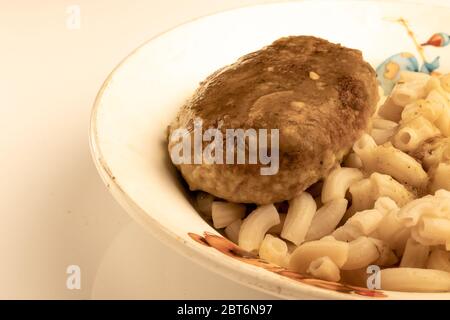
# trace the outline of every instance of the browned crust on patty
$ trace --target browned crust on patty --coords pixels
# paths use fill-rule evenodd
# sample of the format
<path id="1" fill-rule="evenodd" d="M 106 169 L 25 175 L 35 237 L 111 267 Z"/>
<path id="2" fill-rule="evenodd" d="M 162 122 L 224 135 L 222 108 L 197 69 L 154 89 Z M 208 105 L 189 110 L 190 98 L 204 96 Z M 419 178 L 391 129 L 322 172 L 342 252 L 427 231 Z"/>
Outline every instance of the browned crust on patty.
<path id="1" fill-rule="evenodd" d="M 203 119 L 203 128 L 218 127 L 220 122 L 222 131 L 228 128 L 280 129 L 280 168 L 278 174 L 271 176 L 260 176 L 260 165 L 228 165 L 179 165 L 178 167 L 192 190 L 202 190 L 224 199 L 235 202 L 267 204 L 292 198 L 328 173 L 349 149 L 366 128 L 378 100 L 378 92 L 374 70 L 363 59 L 360 51 L 346 48 L 319 38 L 307 36 L 284 37 L 261 50 L 244 56 L 235 63 L 218 70 L 203 81 L 190 101 L 184 105 L 169 129 L 169 133 L 178 128 L 192 128 L 194 117 Z M 318 73 L 319 79 L 315 80 L 310 77 L 310 72 Z"/>

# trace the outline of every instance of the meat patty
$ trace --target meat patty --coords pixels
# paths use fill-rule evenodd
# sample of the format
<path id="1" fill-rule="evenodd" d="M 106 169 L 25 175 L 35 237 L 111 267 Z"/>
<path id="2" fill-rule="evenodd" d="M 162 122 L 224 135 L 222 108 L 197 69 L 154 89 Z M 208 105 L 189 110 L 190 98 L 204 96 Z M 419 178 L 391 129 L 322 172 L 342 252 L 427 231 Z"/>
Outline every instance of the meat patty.
<path id="1" fill-rule="evenodd" d="M 325 176 L 343 157 L 367 127 L 378 100 L 376 74 L 372 67 L 363 60 L 361 52 L 311 36 L 293 36 L 282 38 L 258 51 L 243 56 L 238 61 L 215 72 L 202 82 L 192 98 L 183 106 L 175 120 L 169 127 L 169 135 L 179 128 L 187 128 L 192 135 L 194 119 L 199 117 L 203 122 L 203 129 L 218 128 L 223 132 L 227 129 L 279 129 L 279 171 L 273 175 L 261 175 L 262 164 L 177 164 L 178 168 L 192 190 L 201 190 L 232 202 L 266 204 L 291 199 Z M 175 146 L 175 140 L 169 143 L 169 152 Z"/>

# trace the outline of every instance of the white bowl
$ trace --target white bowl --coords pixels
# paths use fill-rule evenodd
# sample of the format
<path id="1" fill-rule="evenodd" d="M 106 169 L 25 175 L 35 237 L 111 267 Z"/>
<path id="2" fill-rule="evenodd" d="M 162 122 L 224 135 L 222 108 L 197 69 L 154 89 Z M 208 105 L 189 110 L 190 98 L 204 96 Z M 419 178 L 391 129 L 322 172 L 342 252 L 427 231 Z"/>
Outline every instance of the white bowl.
<path id="1" fill-rule="evenodd" d="M 130 54 L 110 75 L 102 87 L 95 102 L 91 122 L 91 144 L 94 161 L 108 188 L 131 216 L 164 242 L 206 267 L 236 281 L 284 298 L 325 298 L 348 299 L 371 298 L 413 299 L 417 298 L 450 299 L 450 293 L 428 294 L 372 291 L 340 284 L 306 278 L 255 259 L 240 257 L 235 248 L 206 223 L 192 207 L 189 196 L 170 162 L 166 147 L 166 128 L 180 107 L 203 79 L 216 69 L 233 62 L 243 54 L 259 49 L 284 35 L 312 35 L 325 38 L 362 51 L 366 60 L 376 66 L 388 57 L 399 52 L 406 51 L 418 56 L 415 46 L 402 25 L 392 20 L 402 17 L 406 19 L 422 43 L 433 34 L 450 29 L 450 8 L 387 2 L 327 2 L 315 1 L 272 4 L 243 8 L 198 19 L 171 30 L 151 40 Z M 425 47 L 425 53 L 428 59 L 438 55 L 442 56 L 440 72 L 450 70 L 449 47 Z"/>

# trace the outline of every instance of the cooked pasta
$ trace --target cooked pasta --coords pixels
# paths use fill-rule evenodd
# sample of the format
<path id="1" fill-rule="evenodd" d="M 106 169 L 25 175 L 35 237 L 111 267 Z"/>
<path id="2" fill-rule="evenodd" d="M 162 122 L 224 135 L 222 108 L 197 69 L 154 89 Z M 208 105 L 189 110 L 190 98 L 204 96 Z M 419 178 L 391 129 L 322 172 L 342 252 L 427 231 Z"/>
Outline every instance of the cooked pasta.
<path id="1" fill-rule="evenodd" d="M 427 82 L 431 79 L 430 75 L 429 75 L 425 73 L 417 72 L 402 70 L 400 73 L 399 81 L 402 82 L 418 81 Z"/>
<path id="2" fill-rule="evenodd" d="M 407 242 L 400 265 L 400 267 L 417 268 L 424 268 L 428 259 L 429 252 L 430 248 L 419 243 L 414 240 L 415 239 L 410 238 Z"/>
<path id="3" fill-rule="evenodd" d="M 395 201 L 398 206 L 402 206 L 411 201 L 415 198 L 413 194 L 405 188 L 405 186 L 398 182 L 388 175 L 378 173 L 374 172 L 370 177 L 373 187 L 373 196 L 377 199 L 381 197 L 388 197 Z"/>
<path id="4" fill-rule="evenodd" d="M 344 161 L 344 163 L 345 167 L 354 168 L 360 168 L 362 167 L 362 163 L 360 159 L 356 153 L 353 152 L 349 154 Z"/>
<path id="5" fill-rule="evenodd" d="M 393 145 L 397 148 L 402 151 L 408 152 L 416 150 L 419 146 L 422 143 L 426 140 L 437 136 L 441 134 L 438 128 L 426 118 L 422 116 L 419 116 L 407 121 L 402 122 L 398 131 L 393 139 Z"/>
<path id="6" fill-rule="evenodd" d="M 383 196 L 379 198 L 375 201 L 374 208 L 380 212 L 384 215 L 385 215 L 393 211 L 398 211 L 399 207 L 397 203 L 389 197 L 385 196 Z"/>
<path id="7" fill-rule="evenodd" d="M 424 168 L 430 175 L 430 170 L 432 170 L 438 166 L 442 163 L 450 163 L 450 138 L 441 136 L 434 138 L 427 141 L 422 144 L 419 149 L 412 153 L 414 157 L 421 161 Z"/>
<path id="8" fill-rule="evenodd" d="M 450 106 L 447 105 L 445 109 L 443 111 L 440 117 L 436 120 L 435 124 L 438 129 L 439 129 L 441 133 L 447 137 L 450 137 Z"/>
<path id="9" fill-rule="evenodd" d="M 426 215 L 434 217 L 441 217 L 449 219 L 450 217 L 450 191 L 442 190 L 436 191 L 434 196 L 432 195 L 428 195 L 419 199 L 414 200 L 410 202 L 400 209 L 398 216 L 402 221 L 406 227 L 411 227 L 416 226 L 419 222 L 420 218 Z"/>
<path id="10" fill-rule="evenodd" d="M 398 127 L 398 123 L 393 121 L 388 120 L 381 118 L 374 118 L 372 122 L 372 128 L 380 129 L 383 130 L 390 129 L 394 129 Z"/>
<path id="11" fill-rule="evenodd" d="M 404 224 L 400 220 L 397 214 L 399 209 L 394 209 L 385 214 L 383 218 L 379 224 L 377 230 L 377 238 L 388 243 L 393 244 L 395 236 L 399 234 L 399 232 L 405 228 Z"/>
<path id="12" fill-rule="evenodd" d="M 396 122 L 400 121 L 402 113 L 404 109 L 404 106 L 399 105 L 395 103 L 392 97 L 387 97 L 387 98 L 384 103 L 379 107 L 378 111 L 378 115 L 382 117 L 384 119 L 391 121 Z"/>
<path id="13" fill-rule="evenodd" d="M 349 249 L 347 261 L 345 263 L 342 267 L 343 270 L 352 270 L 359 269 L 370 264 L 375 261 L 379 258 L 380 254 L 377 247 L 371 239 L 363 236 L 358 238 L 354 240 L 349 243 Z"/>
<path id="14" fill-rule="evenodd" d="M 385 267 L 387 266 L 391 266 L 397 263 L 399 260 L 397 256 L 387 243 L 375 238 L 371 238 L 369 239 L 373 242 L 377 249 L 379 253 L 379 255 L 378 259 L 371 263 L 373 265 Z"/>
<path id="15" fill-rule="evenodd" d="M 373 195 L 373 184 L 372 180 L 367 178 L 354 183 L 350 186 L 349 191 L 351 195 L 352 202 L 351 211 L 352 214 L 356 212 L 368 209 L 373 207 L 375 201 L 375 197 Z"/>
<path id="16" fill-rule="evenodd" d="M 246 210 L 245 205 L 226 202 L 213 201 L 212 206 L 212 217 L 213 223 L 215 228 L 224 228 L 226 227 L 235 221 L 240 219 L 244 217 Z"/>
<path id="17" fill-rule="evenodd" d="M 391 240 L 389 244 L 390 246 L 395 252 L 399 257 L 403 255 L 405 250 L 406 245 L 408 240 L 411 236 L 411 231 L 408 229 L 401 229 Z"/>
<path id="18" fill-rule="evenodd" d="M 310 226 L 315 213 L 316 213 L 316 203 L 310 194 L 306 192 L 304 192 L 290 201 L 289 202 L 289 208 L 281 234 L 281 237 L 292 242 L 297 245 L 301 244 L 305 239 L 307 233 Z"/>
<path id="19" fill-rule="evenodd" d="M 400 82 L 396 85 L 392 91 L 391 96 L 390 96 L 396 105 L 404 106 L 419 99 L 424 97 L 426 94 L 426 90 L 428 81 L 427 77 L 422 79 L 416 79 L 405 82 Z"/>
<path id="20" fill-rule="evenodd" d="M 384 216 L 381 212 L 375 209 L 371 209 L 355 213 L 345 224 L 344 227 L 350 225 L 352 226 L 362 234 L 364 235 L 368 235 L 375 231 L 378 227 L 382 220 Z"/>
<path id="21" fill-rule="evenodd" d="M 381 267 L 381 287 L 385 290 L 427 292 L 450 292 L 450 74 L 438 77 L 414 72 L 401 72 L 399 81 L 390 95 L 379 102 L 379 107 L 372 120 L 372 127 L 355 142 L 351 151 L 346 155 L 342 154 L 344 160 L 323 179 L 289 201 L 287 209 L 283 203 L 260 206 L 245 218 L 246 206 L 218 201 L 214 197 L 202 192 L 197 193 L 196 206 L 205 217 L 211 217 L 215 228 L 224 228 L 225 235 L 243 249 L 252 252 L 259 253 L 259 257 L 273 264 L 326 281 L 341 281 L 366 287 L 370 268 Z"/>
<path id="22" fill-rule="evenodd" d="M 307 270 L 311 262 L 322 257 L 328 257 L 340 268 L 344 265 L 347 260 L 349 251 L 349 244 L 342 241 L 329 241 L 317 240 L 315 241 L 307 242 L 297 247 L 297 248 L 291 255 L 289 266 L 290 269 L 304 274 Z"/>
<path id="23" fill-rule="evenodd" d="M 438 270 L 445 271 L 450 273 L 450 253 L 444 250 L 440 249 L 434 249 L 431 253 L 428 259 L 426 267 L 428 269 L 433 269 Z"/>
<path id="24" fill-rule="evenodd" d="M 263 259 L 280 266 L 286 267 L 288 263 L 289 257 L 288 248 L 286 243 L 281 239 L 276 237 L 269 234 L 266 235 L 260 246 L 259 251 L 259 256 Z"/>
<path id="25" fill-rule="evenodd" d="M 443 89 L 447 92 L 450 93 L 450 74 L 444 74 L 440 79 L 440 84 Z"/>
<path id="26" fill-rule="evenodd" d="M 394 136 L 397 131 L 397 128 L 393 129 L 380 129 L 374 128 L 370 133 L 371 137 L 373 138 L 377 145 L 381 145 L 389 141 Z"/>
<path id="27" fill-rule="evenodd" d="M 363 234 L 358 228 L 353 225 L 349 224 L 346 224 L 338 228 L 331 234 L 336 240 L 341 241 L 349 242 L 363 235 Z"/>
<path id="28" fill-rule="evenodd" d="M 389 141 L 394 135 L 397 131 L 398 125 L 397 123 L 389 120 L 387 120 L 380 118 L 375 118 L 372 123 L 372 129 L 371 134 L 370 134 L 378 146 L 379 145 L 384 144 L 384 143 Z"/>
<path id="29" fill-rule="evenodd" d="M 338 199 L 345 198 L 345 195 L 351 184 L 362 179 L 363 175 L 361 171 L 355 168 L 340 168 L 340 167 L 333 170 L 328 176 L 325 180 L 323 187 L 322 194 L 322 202 L 326 203 L 330 201 Z"/>
<path id="30" fill-rule="evenodd" d="M 237 244 L 239 240 L 239 234 L 242 223 L 242 220 L 240 219 L 235 221 L 226 227 L 224 231 L 228 239 Z"/>
<path id="31" fill-rule="evenodd" d="M 250 251 L 258 251 L 261 244 L 268 230 L 272 227 L 280 223 L 279 215 L 273 204 L 261 206 L 256 209 L 245 218 L 241 226 L 239 234 L 239 238 L 238 242 L 239 246 L 245 250 Z"/>
<path id="32" fill-rule="evenodd" d="M 355 143 L 354 150 L 362 160 L 364 169 L 371 173 L 376 172 L 389 175 L 398 181 L 405 184 L 419 188 L 423 187 L 426 185 L 428 178 L 427 174 L 424 170 L 419 162 L 409 155 L 395 148 L 391 143 L 387 143 L 378 147 L 375 142 L 370 136 L 366 134 L 359 140 Z"/>
<path id="33" fill-rule="evenodd" d="M 340 271 L 337 265 L 327 256 L 321 257 L 312 261 L 307 269 L 307 273 L 319 279 L 336 282 L 340 280 Z"/>
<path id="34" fill-rule="evenodd" d="M 446 292 L 450 291 L 450 273 L 438 270 L 415 268 L 390 268 L 381 270 L 381 289 L 385 290 L 398 291 L 427 292 Z"/>
<path id="35" fill-rule="evenodd" d="M 444 189 L 450 191 L 450 161 L 447 163 L 439 163 L 438 165 L 432 172 L 430 179 L 429 191 L 433 193 L 440 189 Z"/>
<path id="36" fill-rule="evenodd" d="M 440 218 L 424 216 L 421 220 L 417 226 L 417 232 L 420 237 L 427 239 L 433 239 L 439 242 L 438 244 L 446 244 L 446 242 L 450 240 L 450 219 L 446 218 Z"/>
<path id="37" fill-rule="evenodd" d="M 306 235 L 306 240 L 309 241 L 313 240 L 317 240 L 327 235 L 331 234 L 341 220 L 346 211 L 348 202 L 346 199 L 342 198 L 342 199 L 331 200 L 319 209 L 314 216 L 309 229 Z"/>

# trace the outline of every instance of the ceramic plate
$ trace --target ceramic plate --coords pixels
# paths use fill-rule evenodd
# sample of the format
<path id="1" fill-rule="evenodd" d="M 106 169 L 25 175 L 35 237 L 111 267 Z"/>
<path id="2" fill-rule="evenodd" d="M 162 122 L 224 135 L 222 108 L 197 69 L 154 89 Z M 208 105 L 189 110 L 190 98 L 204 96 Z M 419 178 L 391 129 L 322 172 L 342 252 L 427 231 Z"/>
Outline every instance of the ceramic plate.
<path id="1" fill-rule="evenodd" d="M 316 1 L 272 4 L 249 7 L 200 18 L 171 30 L 151 40 L 130 54 L 110 75 L 99 92 L 92 114 L 91 133 L 91 146 L 94 159 L 101 176 L 114 196 L 138 222 L 170 246 L 204 266 L 238 282 L 286 298 L 381 299 L 450 298 L 450 293 L 426 294 L 377 291 L 308 278 L 256 259 L 247 257 L 206 223 L 192 207 L 189 196 L 169 160 L 166 145 L 166 128 L 180 107 L 193 92 L 201 80 L 220 67 L 233 62 L 242 55 L 259 49 L 280 37 L 290 35 L 312 35 L 362 50 L 365 59 L 378 69 L 384 87 L 389 91 L 390 79 L 402 68 L 421 70 L 425 72 L 450 72 L 449 39 L 445 31 L 450 31 L 450 8 L 390 2 L 327 2 Z M 416 41 L 408 34 L 408 28 L 414 33 Z"/>

